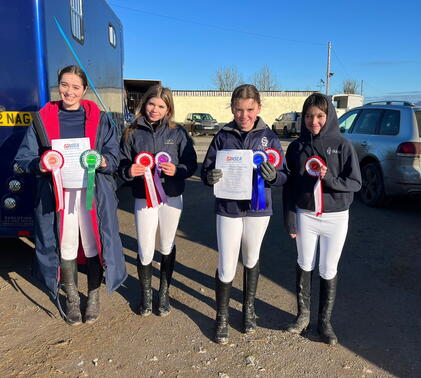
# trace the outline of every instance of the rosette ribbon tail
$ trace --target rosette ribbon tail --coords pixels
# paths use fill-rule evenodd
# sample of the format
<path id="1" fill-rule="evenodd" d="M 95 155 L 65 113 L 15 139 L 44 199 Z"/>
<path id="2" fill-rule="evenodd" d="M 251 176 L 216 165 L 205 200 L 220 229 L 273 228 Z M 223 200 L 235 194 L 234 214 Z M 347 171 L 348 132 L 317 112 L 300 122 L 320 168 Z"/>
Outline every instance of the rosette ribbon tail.
<path id="1" fill-rule="evenodd" d="M 52 172 L 53 183 L 54 191 L 56 202 L 56 212 L 64 210 L 64 198 L 63 183 L 62 179 L 61 170 L 59 169 L 53 169 Z"/>
<path id="2" fill-rule="evenodd" d="M 316 216 L 319 216 L 323 214 L 324 207 L 323 198 L 323 192 L 322 181 L 319 177 L 314 187 L 314 194 L 315 208 L 315 212 Z"/>
<path id="3" fill-rule="evenodd" d="M 156 166 L 153 178 L 156 189 L 157 192 L 162 203 L 166 203 L 168 202 L 167 197 L 163 188 L 160 178 L 162 170 L 161 169 L 158 164 Z"/>
<path id="4" fill-rule="evenodd" d="M 265 195 L 264 180 L 261 174 L 261 168 L 259 165 L 258 167 L 254 169 L 253 187 L 252 194 L 252 210 L 264 210 L 266 207 L 266 200 Z"/>
<path id="5" fill-rule="evenodd" d="M 152 175 L 150 167 L 146 167 L 144 177 L 145 188 L 147 199 L 147 206 L 150 207 L 155 207 L 159 204 L 159 200 L 155 187 L 154 181 Z"/>
<path id="6" fill-rule="evenodd" d="M 95 182 L 95 169 L 96 171 L 95 165 L 89 164 L 88 163 L 87 172 L 87 179 L 86 200 L 86 208 L 87 210 L 91 210 L 93 205 L 93 201 Z"/>

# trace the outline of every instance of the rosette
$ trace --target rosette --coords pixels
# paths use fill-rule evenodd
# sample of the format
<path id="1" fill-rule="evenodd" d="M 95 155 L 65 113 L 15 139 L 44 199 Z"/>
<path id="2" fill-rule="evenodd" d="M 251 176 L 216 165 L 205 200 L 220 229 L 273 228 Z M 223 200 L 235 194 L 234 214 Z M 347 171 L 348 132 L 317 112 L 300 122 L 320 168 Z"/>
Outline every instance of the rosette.
<path id="1" fill-rule="evenodd" d="M 305 165 L 305 169 L 308 174 L 313 177 L 317 177 L 318 178 L 314 186 L 314 194 L 315 210 L 316 216 L 320 216 L 323 212 L 323 193 L 322 182 L 320 178 L 320 171 L 323 166 L 326 166 L 325 162 L 318 156 L 311 156 L 306 160 Z"/>
<path id="2" fill-rule="evenodd" d="M 52 174 L 54 191 L 56 203 L 56 211 L 64 210 L 64 203 L 63 182 L 61 173 L 61 169 L 64 164 L 64 157 L 59 151 L 55 150 L 47 150 L 41 157 L 41 163 L 43 168 L 48 171 L 53 173 Z"/>
<path id="3" fill-rule="evenodd" d="M 277 168 L 281 165 L 282 161 L 282 157 L 281 152 L 274 148 L 267 148 L 265 151 L 268 157 L 268 161 L 276 168 Z"/>
<path id="4" fill-rule="evenodd" d="M 101 154 L 95 150 L 87 150 L 82 153 L 80 158 L 81 166 L 87 170 L 87 179 L 86 202 L 86 209 L 91 211 L 93 201 L 95 182 L 95 173 L 96 169 L 100 166 L 102 159 Z"/>
<path id="5" fill-rule="evenodd" d="M 160 202 L 160 200 L 155 187 L 154 180 L 152 176 L 152 169 L 155 165 L 154 157 L 151 153 L 147 152 L 140 152 L 135 158 L 135 163 L 143 165 L 145 168 L 144 181 L 147 207 L 156 207 Z"/>
<path id="6" fill-rule="evenodd" d="M 172 161 L 170 154 L 164 151 L 160 151 L 162 152 L 158 152 L 155 156 L 155 164 L 156 166 L 154 174 L 154 181 L 156 189 L 160 197 L 161 201 L 161 202 L 166 203 L 168 202 L 167 197 L 163 188 L 160 178 L 162 170 L 160 165 L 163 163 L 167 163 Z"/>
<path id="7" fill-rule="evenodd" d="M 258 150 L 253 152 L 253 169 L 254 167 L 253 184 L 251 206 L 253 210 L 264 210 L 266 207 L 266 200 L 265 195 L 264 180 L 261 174 L 261 163 L 268 161 L 268 156 L 265 151 Z"/>

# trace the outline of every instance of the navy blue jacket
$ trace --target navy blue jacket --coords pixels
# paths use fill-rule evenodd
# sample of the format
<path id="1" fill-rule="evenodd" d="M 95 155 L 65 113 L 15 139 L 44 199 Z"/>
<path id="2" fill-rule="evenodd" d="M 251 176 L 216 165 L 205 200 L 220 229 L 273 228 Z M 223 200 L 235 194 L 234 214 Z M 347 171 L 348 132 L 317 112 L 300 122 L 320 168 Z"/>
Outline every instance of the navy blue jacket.
<path id="1" fill-rule="evenodd" d="M 16 164 L 26 172 L 36 176 L 35 220 L 35 249 L 36 255 L 34 260 L 33 273 L 37 278 L 44 282 L 52 296 L 56 297 L 58 293 L 58 279 L 60 259 L 60 233 L 59 216 L 57 215 L 51 173 L 41 173 L 39 167 L 39 161 L 44 148 L 41 144 L 34 127 L 30 125 L 15 158 Z M 119 160 L 119 148 L 116 128 L 111 126 L 105 113 L 101 112 L 100 123 L 97 129 L 96 144 L 95 149 L 105 157 L 108 167 L 98 169 L 96 175 L 95 190 L 96 213 L 98 224 L 98 228 L 102 249 L 103 266 L 105 270 L 105 276 L 108 292 L 112 292 L 124 282 L 127 276 L 117 217 L 117 209 L 116 184 L 113 176 L 117 169 Z"/>
<path id="2" fill-rule="evenodd" d="M 329 104 L 327 122 L 318 135 L 313 136 L 306 127 L 303 114 L 301 125 L 301 135 L 288 146 L 286 157 L 288 167 L 290 174 L 287 184 L 284 189 L 284 207 L 285 225 L 288 233 L 296 234 L 296 207 L 313 211 L 315 210 L 314 195 L 314 188 L 317 178 L 309 175 L 305 172 L 305 162 L 311 156 L 315 155 L 321 157 L 327 165 L 328 170 L 326 176 L 322 181 L 323 193 L 324 213 L 337 212 L 349 209 L 354 197 L 354 193 L 359 191 L 361 187 L 361 174 L 357 155 L 350 141 L 341 135 L 335 109 L 330 99 L 326 98 Z"/>
<path id="3" fill-rule="evenodd" d="M 259 116 L 255 127 L 249 131 L 243 140 L 240 131 L 234 121 L 227 124 L 215 135 L 209 147 L 202 166 L 201 175 L 202 181 L 208 186 L 207 175 L 208 171 L 215 168 L 216 155 L 218 150 L 231 149 L 237 149 L 264 150 L 268 148 L 274 148 L 281 152 L 282 156 L 282 163 L 277 169 L 277 176 L 274 182 L 269 184 L 265 180 L 266 209 L 256 211 L 251 209 L 251 200 L 233 200 L 216 198 L 215 203 L 215 210 L 216 214 L 229 217 L 262 216 L 269 216 L 273 214 L 272 205 L 271 186 L 280 186 L 284 184 L 287 178 L 285 161 L 281 145 L 279 139 Z"/>
<path id="4" fill-rule="evenodd" d="M 137 128 L 133 130 L 126 140 L 122 140 L 120 144 L 121 162 L 120 160 L 119 174 L 122 179 L 132 184 L 132 192 L 134 197 L 143 199 L 146 198 L 143 176 L 138 176 L 134 178 L 130 176 L 129 170 L 137 154 L 141 152 L 148 152 L 154 155 L 159 152 L 163 151 L 168 153 L 171 157 L 171 161 L 177 168 L 174 176 L 168 176 L 162 173 L 162 182 L 165 193 L 172 198 L 180 195 L 184 192 L 185 186 L 185 179 L 193 175 L 197 167 L 197 158 L 191 138 L 190 138 L 183 127 L 177 125 L 173 128 L 168 126 L 166 118 L 154 129 L 144 117 L 140 117 L 137 123 Z"/>

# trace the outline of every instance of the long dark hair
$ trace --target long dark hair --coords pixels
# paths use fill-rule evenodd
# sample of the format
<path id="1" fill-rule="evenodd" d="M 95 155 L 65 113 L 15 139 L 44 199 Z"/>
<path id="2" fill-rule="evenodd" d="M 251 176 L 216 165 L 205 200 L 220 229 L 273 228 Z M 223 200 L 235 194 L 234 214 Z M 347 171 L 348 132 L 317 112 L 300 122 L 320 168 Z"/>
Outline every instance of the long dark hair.
<path id="1" fill-rule="evenodd" d="M 148 102 L 151 98 L 157 97 L 163 100 L 166 105 L 168 109 L 167 115 L 168 119 L 167 123 L 169 127 L 173 128 L 177 127 L 173 119 L 175 114 L 174 104 L 172 92 L 169 88 L 163 87 L 160 85 L 154 85 L 145 92 L 139 105 L 135 113 L 135 117 L 132 123 L 128 126 L 124 132 L 123 136 L 123 140 L 126 141 L 133 131 L 133 130 L 137 128 L 137 122 L 139 118 L 146 115 L 146 106 Z"/>
<path id="2" fill-rule="evenodd" d="M 327 116 L 328 114 L 328 110 L 329 106 L 327 98 L 322 94 L 320 93 L 313 93 L 306 99 L 303 105 L 302 114 L 303 120 L 307 112 L 310 107 L 314 106 L 318 108 L 323 111 Z"/>
<path id="3" fill-rule="evenodd" d="M 81 78 L 84 89 L 88 88 L 87 87 L 88 83 L 87 77 L 85 73 L 79 66 L 75 65 L 71 65 L 65 67 L 59 71 L 58 76 L 58 84 L 59 86 L 63 75 L 67 73 L 72 73 L 80 77 L 80 80 Z"/>

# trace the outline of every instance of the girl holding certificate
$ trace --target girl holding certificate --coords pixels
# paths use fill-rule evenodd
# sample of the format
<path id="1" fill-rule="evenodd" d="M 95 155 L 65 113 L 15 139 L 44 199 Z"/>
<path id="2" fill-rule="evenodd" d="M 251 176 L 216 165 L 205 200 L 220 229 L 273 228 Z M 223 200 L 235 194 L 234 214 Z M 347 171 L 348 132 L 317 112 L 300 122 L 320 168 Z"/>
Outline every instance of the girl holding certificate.
<path id="1" fill-rule="evenodd" d="M 145 93 L 134 121 L 126 130 L 123 136 L 121 144 L 121 161 L 119 171 L 121 177 L 126 181 L 131 183 L 135 204 L 134 208 L 138 246 L 137 267 L 140 285 L 140 305 L 139 312 L 141 316 L 149 316 L 152 311 L 152 295 L 151 282 L 156 233 L 159 225 L 161 259 L 158 314 L 163 317 L 170 313 L 169 294 L 169 289 L 174 268 L 176 254 L 175 237 L 182 209 L 182 194 L 185 188 L 185 180 L 193 174 L 197 167 L 197 159 L 191 139 L 183 128 L 174 123 L 174 106 L 172 92 L 167 88 L 158 85 L 152 87 Z"/>
<path id="2" fill-rule="evenodd" d="M 315 265 L 318 242 L 320 252 L 319 261 L 320 289 L 318 331 L 323 341 L 332 345 L 338 342 L 330 322 L 335 299 L 337 283 L 337 268 L 347 233 L 348 226 L 349 208 L 353 200 L 354 193 L 361 189 L 361 177 L 358 159 L 351 142 L 340 134 L 336 112 L 329 98 L 317 92 L 306 99 L 302 112 L 301 136 L 289 145 L 286 155 L 288 167 L 291 173 L 284 191 L 284 204 L 286 227 L 291 237 L 296 239 L 298 253 L 296 282 L 298 311 L 297 320 L 287 328 L 289 332 L 300 333 L 308 327 L 310 318 L 311 277 Z"/>
<path id="3" fill-rule="evenodd" d="M 216 219 L 219 260 L 215 278 L 216 282 L 216 319 L 215 342 L 222 344 L 228 343 L 228 312 L 231 286 L 235 275 L 240 249 L 242 250 L 242 260 L 244 265 L 243 286 L 243 331 L 248 334 L 255 332 L 256 324 L 254 304 L 259 274 L 259 259 L 260 249 L 272 212 L 271 187 L 282 185 L 286 180 L 282 150 L 279 139 L 258 115 L 261 109 L 260 94 L 253 85 L 246 84 L 238 87 L 234 90 L 231 99 L 231 110 L 235 119 L 223 127 L 213 139 L 206 154 L 201 173 L 202 180 L 206 185 L 213 186 L 222 178 L 222 170 L 215 168 L 216 155 L 219 150 L 253 150 L 257 161 L 262 160 L 255 169 L 254 177 L 259 179 L 259 183 L 253 189 L 253 198 L 259 191 L 261 196 L 258 201 L 224 199 L 216 197 Z M 273 153 L 274 158 L 266 162 L 269 152 Z"/>
<path id="4" fill-rule="evenodd" d="M 62 69 L 58 76 L 58 88 L 61 100 L 48 102 L 39 112 L 39 117 L 35 117 L 33 125 L 29 127 L 15 158 L 17 166 L 24 171 L 35 175 L 37 186 L 35 209 L 35 249 L 36 255 L 34 272 L 46 285 L 53 297 L 58 298 L 59 284 L 60 280 L 67 295 L 65 317 L 67 322 L 72 325 L 80 324 L 82 320 L 79 293 L 77 287 L 77 261 L 87 265 L 88 288 L 88 298 L 84 319 L 85 323 L 93 323 L 99 316 L 99 291 L 104 271 L 108 290 L 112 292 L 122 284 L 127 276 L 118 227 L 114 175 L 118 167 L 119 151 L 116 127 L 112 126 L 106 114 L 102 112 L 94 102 L 82 99 L 87 89 L 87 76 L 78 66 L 69 66 Z M 88 182 L 94 182 L 95 186 L 87 187 L 83 180 L 74 180 L 70 185 L 63 179 L 66 169 L 81 170 L 83 179 L 84 174 L 81 164 L 81 155 L 79 151 L 86 143 L 89 157 Z M 74 151 L 74 163 L 64 157 L 69 149 Z M 64 147 L 61 151 L 50 148 L 52 145 Z"/>

